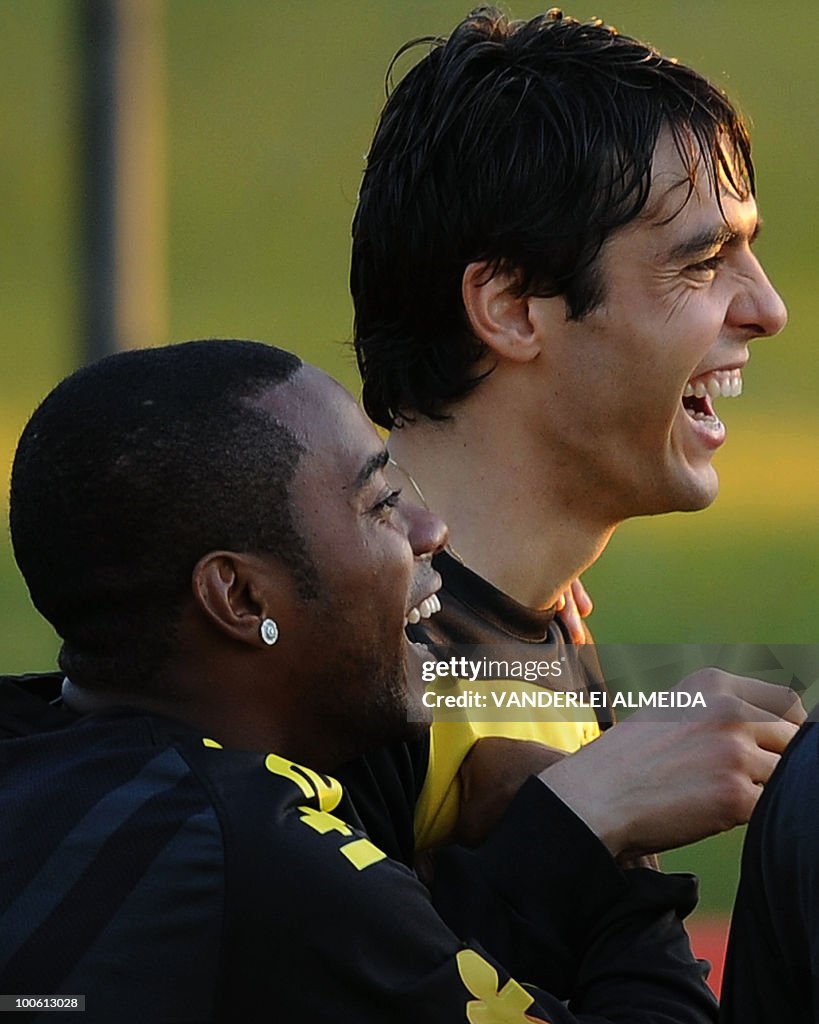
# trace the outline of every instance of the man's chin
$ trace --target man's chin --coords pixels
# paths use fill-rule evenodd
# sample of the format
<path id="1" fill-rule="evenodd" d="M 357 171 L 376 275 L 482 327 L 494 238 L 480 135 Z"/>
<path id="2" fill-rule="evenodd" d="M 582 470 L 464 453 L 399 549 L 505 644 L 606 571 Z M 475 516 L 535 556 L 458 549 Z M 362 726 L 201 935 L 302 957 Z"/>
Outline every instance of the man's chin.
<path id="1" fill-rule="evenodd" d="M 421 674 L 423 662 L 429 658 L 422 646 L 407 641 L 404 645 L 404 655 L 403 664 L 389 666 L 383 665 L 377 692 L 380 696 L 372 703 L 362 724 L 362 737 L 366 738 L 369 749 L 397 742 L 404 742 L 416 739 L 428 732 L 432 719 L 433 711 L 424 705 L 423 698 L 425 687 Z"/>
<path id="2" fill-rule="evenodd" d="M 667 472 L 655 482 L 653 500 L 644 503 L 642 508 L 634 514 L 638 516 L 665 514 L 672 512 L 694 512 L 706 509 L 715 501 L 719 490 L 719 477 L 710 461 L 706 464 L 694 467 L 687 463 L 682 466 L 668 467 Z"/>
<path id="3" fill-rule="evenodd" d="M 718 496 L 719 488 L 719 477 L 714 467 L 710 463 L 705 467 L 699 470 L 692 476 L 689 486 L 685 487 L 678 504 L 676 510 L 683 512 L 693 512 L 703 510 L 711 506 Z"/>
<path id="4" fill-rule="evenodd" d="M 404 699 L 399 699 L 398 691 L 393 691 L 393 697 L 388 708 L 382 707 L 369 723 L 360 723 L 364 726 L 360 734 L 360 753 L 367 753 L 384 746 L 417 740 L 428 733 L 432 719 L 432 711 L 424 706 L 420 697 L 416 698 L 403 688 Z"/>
<path id="5" fill-rule="evenodd" d="M 425 705 L 423 699 L 427 685 L 423 678 L 423 668 L 425 664 L 436 661 L 424 644 L 416 643 L 406 640 L 405 648 L 406 654 L 405 687 L 407 715 L 407 721 L 410 726 L 415 726 L 417 731 L 424 732 L 431 725 L 433 717 L 432 709 Z"/>

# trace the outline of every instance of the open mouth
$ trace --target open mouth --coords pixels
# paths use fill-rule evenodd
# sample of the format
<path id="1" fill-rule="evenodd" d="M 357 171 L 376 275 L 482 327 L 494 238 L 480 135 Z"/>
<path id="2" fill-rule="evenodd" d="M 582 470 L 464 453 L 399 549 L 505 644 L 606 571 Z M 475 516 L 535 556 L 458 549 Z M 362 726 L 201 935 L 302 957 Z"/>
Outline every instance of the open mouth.
<path id="1" fill-rule="evenodd" d="M 723 426 L 713 407 L 712 401 L 719 397 L 738 397 L 742 392 L 742 377 L 740 369 L 710 371 L 693 378 L 686 383 L 683 393 L 682 404 L 688 416 L 703 429 L 715 432 L 721 431 Z"/>

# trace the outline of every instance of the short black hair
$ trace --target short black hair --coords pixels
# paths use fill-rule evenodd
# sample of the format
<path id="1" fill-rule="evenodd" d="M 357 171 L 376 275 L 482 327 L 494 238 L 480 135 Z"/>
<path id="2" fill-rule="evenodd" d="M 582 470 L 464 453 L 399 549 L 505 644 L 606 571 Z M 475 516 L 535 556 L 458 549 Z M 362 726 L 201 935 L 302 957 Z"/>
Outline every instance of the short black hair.
<path id="1" fill-rule="evenodd" d="M 303 448 L 288 428 L 254 406 L 253 399 L 264 390 L 288 380 L 303 364 L 295 355 L 266 344 L 233 340 L 206 340 L 115 354 L 73 373 L 46 397 L 22 432 L 11 476 L 10 523 L 15 556 L 35 605 L 63 639 L 59 665 L 79 685 L 150 690 L 162 686 L 158 673 L 173 648 L 180 612 L 191 591 L 191 572 L 197 561 L 212 549 L 273 552 L 292 569 L 302 594 L 309 599 L 317 593 L 316 573 L 295 520 L 288 493 Z"/>
<path id="2" fill-rule="evenodd" d="M 445 419 L 447 406 L 469 392 L 482 379 L 475 368 L 485 349 L 468 328 L 461 295 L 463 273 L 470 262 L 485 262 L 491 273 L 503 270 L 514 274 L 520 295 L 564 296 L 569 318 L 580 319 L 602 302 L 604 288 L 597 259 L 606 237 L 641 213 L 649 195 L 653 154 L 662 130 L 670 130 L 693 187 L 701 159 L 716 183 L 722 174 L 743 198 L 755 191 L 748 130 L 724 93 L 690 68 L 597 21 L 581 23 L 554 10 L 525 22 L 512 21 L 493 7 L 481 7 L 459 24 L 447 39 L 426 37 L 403 46 L 390 66 L 409 49 L 423 43 L 429 50 L 388 96 L 367 161 L 353 227 L 351 287 L 355 308 L 354 340 L 367 413 L 386 428 L 410 413 Z"/>

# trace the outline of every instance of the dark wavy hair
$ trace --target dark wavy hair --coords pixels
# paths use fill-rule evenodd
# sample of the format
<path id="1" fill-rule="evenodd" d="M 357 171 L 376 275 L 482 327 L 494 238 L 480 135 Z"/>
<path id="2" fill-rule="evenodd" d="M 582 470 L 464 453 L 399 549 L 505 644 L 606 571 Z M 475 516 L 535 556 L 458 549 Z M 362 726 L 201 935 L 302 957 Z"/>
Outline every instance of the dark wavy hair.
<path id="1" fill-rule="evenodd" d="M 446 38 L 417 39 L 400 49 L 388 70 L 388 97 L 369 153 L 353 227 L 351 289 L 355 307 L 354 339 L 367 413 L 384 428 L 413 413 L 445 419 L 447 407 L 470 391 L 482 379 L 475 367 L 485 350 L 468 328 L 461 298 L 462 275 L 470 262 L 486 262 L 489 273 L 511 272 L 521 295 L 564 296 L 569 318 L 580 319 L 600 303 L 605 293 L 597 259 L 606 237 L 642 212 L 649 194 L 653 153 L 661 133 L 669 130 L 687 170 L 692 191 L 702 160 L 716 183 L 721 175 L 744 197 L 755 192 L 748 130 L 725 94 L 696 72 L 598 21 L 581 23 L 554 10 L 527 22 L 512 21 L 491 6 L 474 11 Z M 419 44 L 429 50 L 390 94 L 389 85 L 396 60 Z"/>
<path id="2" fill-rule="evenodd" d="M 303 449 L 290 429 L 253 405 L 260 392 L 288 380 L 302 364 L 298 357 L 269 345 L 235 340 L 209 340 L 116 354 L 73 373 L 47 396 L 24 429 L 14 460 L 11 482 L 10 521 L 15 556 L 35 605 L 63 639 L 59 665 L 79 685 L 152 690 L 161 686 L 160 669 L 173 649 L 180 612 L 191 593 L 191 571 L 203 554 L 216 549 L 273 552 L 290 567 L 305 598 L 317 594 L 316 574 L 291 509 L 289 488 Z"/>

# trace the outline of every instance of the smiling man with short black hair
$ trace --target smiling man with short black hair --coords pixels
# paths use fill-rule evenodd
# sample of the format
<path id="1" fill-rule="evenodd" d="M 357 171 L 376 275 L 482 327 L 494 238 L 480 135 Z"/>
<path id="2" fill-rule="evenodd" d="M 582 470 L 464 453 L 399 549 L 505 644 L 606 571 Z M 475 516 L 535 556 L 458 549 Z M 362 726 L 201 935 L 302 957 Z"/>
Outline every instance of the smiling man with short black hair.
<path id="1" fill-rule="evenodd" d="M 529 643 L 546 658 L 560 653 L 569 636 L 554 610 L 562 592 L 602 553 L 615 528 L 629 517 L 708 507 L 718 492 L 712 458 L 726 438 L 713 401 L 738 394 L 751 341 L 776 334 L 786 322 L 786 310 L 752 250 L 759 227 L 749 135 L 743 120 L 723 92 L 694 70 L 597 21 L 581 23 L 555 10 L 524 23 L 487 6 L 464 19 L 447 38 L 425 38 L 420 58 L 388 96 L 369 152 L 353 227 L 351 289 L 355 307 L 355 342 L 366 410 L 389 434 L 394 479 L 410 500 L 445 516 L 450 543 L 434 562 L 443 579 L 440 614 L 411 628 L 411 635 L 440 645 Z M 677 739 L 638 752 L 617 727 L 554 769 L 551 781 L 589 822 L 622 814 L 634 853 L 671 848 L 726 828 L 727 819 L 745 820 L 760 792 L 757 785 L 734 787 L 691 749 L 684 784 L 680 782 Z M 581 742 L 575 723 L 531 722 L 526 736 L 572 752 L 597 733 L 593 721 Z M 771 751 L 752 740 L 750 783 L 763 781 Z M 704 816 L 673 812 L 681 784 Z M 478 730 L 524 736 L 519 723 L 474 723 Z"/>

